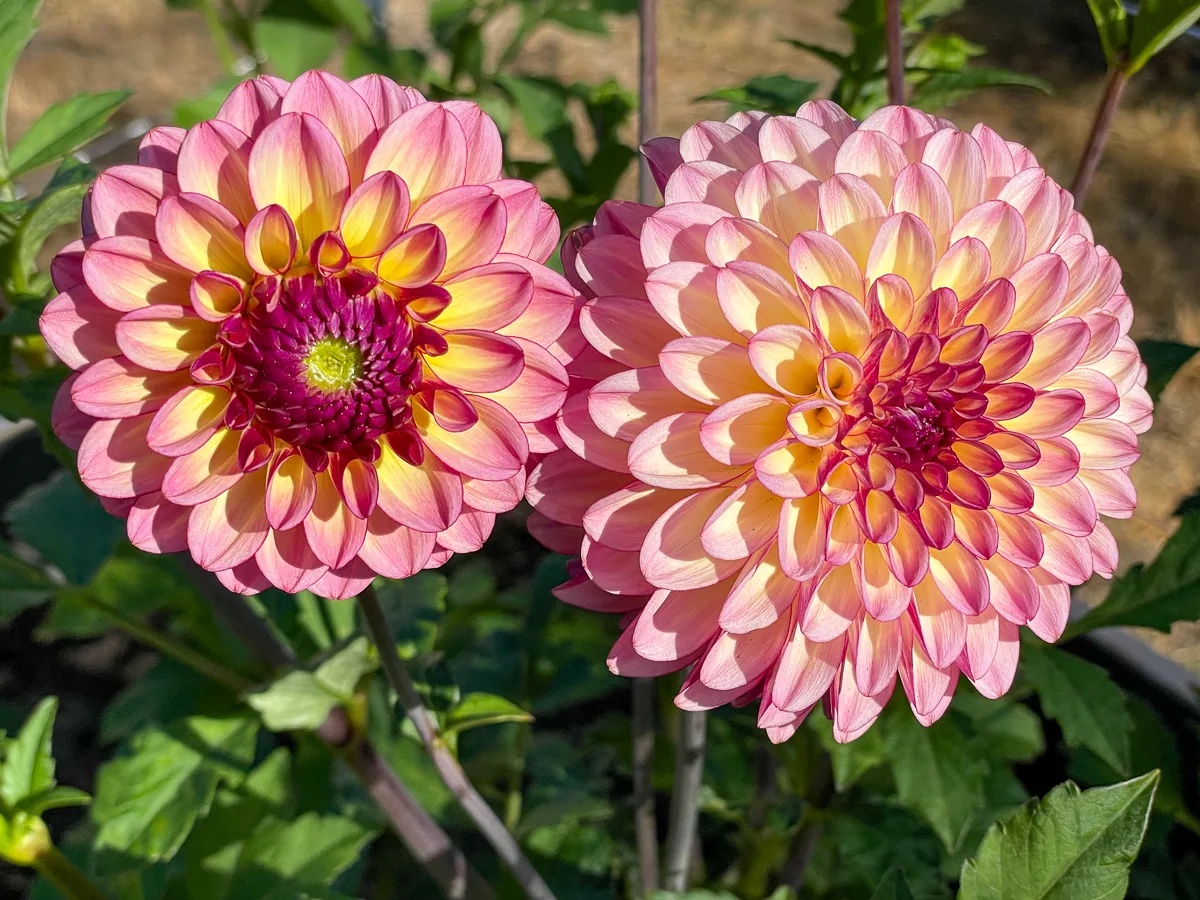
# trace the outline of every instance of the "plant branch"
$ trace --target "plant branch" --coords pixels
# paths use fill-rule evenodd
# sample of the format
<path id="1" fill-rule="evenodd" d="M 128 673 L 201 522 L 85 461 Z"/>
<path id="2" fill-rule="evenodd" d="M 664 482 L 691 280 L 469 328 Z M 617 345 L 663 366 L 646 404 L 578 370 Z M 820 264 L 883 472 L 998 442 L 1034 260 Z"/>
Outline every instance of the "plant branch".
<path id="1" fill-rule="evenodd" d="M 795 836 L 780 875 L 781 884 L 790 887 L 798 894 L 802 886 L 805 872 L 815 850 L 823 829 L 823 818 L 820 813 L 830 802 L 834 790 L 831 759 L 828 753 L 822 751 L 813 772 L 807 792 L 807 807 L 804 812 L 803 823 Z"/>
<path id="2" fill-rule="evenodd" d="M 654 790 L 652 777 L 655 740 L 654 708 L 657 700 L 656 680 L 650 678 L 633 680 L 632 691 L 633 790 L 634 816 L 641 896 L 645 898 L 658 889 L 658 845 Z"/>
<path id="3" fill-rule="evenodd" d="M 216 661 L 172 636 L 149 626 L 96 598 L 86 591 L 67 594 L 71 601 L 91 609 L 105 616 L 117 627 L 138 641 L 154 649 L 162 655 L 178 662 L 237 693 L 243 692 L 253 685 L 253 681 L 221 663 Z"/>
<path id="4" fill-rule="evenodd" d="M 33 862 L 33 867 L 65 897 L 69 900 L 107 900 L 105 894 L 72 862 L 51 844 L 39 853 Z"/>
<path id="5" fill-rule="evenodd" d="M 362 781 L 372 799 L 393 823 L 404 823 L 404 830 L 395 829 L 418 862 L 451 900 L 494 900 L 494 891 L 471 866 L 445 833 L 421 806 L 374 746 L 357 733 L 343 708 L 335 707 L 325 721 L 316 731 L 317 736 L 340 756 Z"/>
<path id="6" fill-rule="evenodd" d="M 889 103 L 893 105 L 903 105 L 905 101 L 905 80 L 901 9 L 901 0 L 885 0 L 885 28 L 887 55 L 887 87 Z"/>
<path id="7" fill-rule="evenodd" d="M 639 0 L 639 93 L 638 144 L 643 145 L 657 135 L 657 0 Z M 658 202 L 658 191 L 650 172 L 649 165 L 645 157 L 640 157 L 638 179 L 638 198 L 640 203 L 652 205 Z"/>
<path id="8" fill-rule="evenodd" d="M 495 894 L 438 824 L 416 800 L 373 744 L 354 728 L 344 708 L 335 707 L 314 733 L 331 751 L 345 762 L 361 780 L 371 797 L 391 822 L 394 832 L 450 900 L 494 900 Z M 199 591 L 212 605 L 217 615 L 269 671 L 293 666 L 297 661 L 292 650 L 275 635 L 268 624 L 239 597 L 226 590 L 211 573 L 206 572 L 185 555 L 180 555 L 179 561 Z"/>
<path id="9" fill-rule="evenodd" d="M 699 816 L 698 801 L 703 778 L 706 741 L 706 712 L 681 712 L 675 760 L 675 782 L 670 811 L 670 822 L 664 864 L 664 888 L 669 891 L 685 891 L 694 848 Z"/>
<path id="10" fill-rule="evenodd" d="M 1115 116 L 1128 79 L 1123 63 L 1119 62 L 1110 70 L 1096 115 L 1073 181 L 1071 191 L 1074 198 L 1074 210 L 1081 209 L 1095 173 L 1105 149 Z"/>
<path id="11" fill-rule="evenodd" d="M 368 586 L 357 598 L 368 634 L 378 650 L 383 669 L 443 781 L 527 894 L 533 900 L 555 900 L 549 887 L 534 868 L 502 821 L 473 786 L 440 734 L 436 722 L 421 700 L 399 655 L 383 610 L 372 587 Z"/>

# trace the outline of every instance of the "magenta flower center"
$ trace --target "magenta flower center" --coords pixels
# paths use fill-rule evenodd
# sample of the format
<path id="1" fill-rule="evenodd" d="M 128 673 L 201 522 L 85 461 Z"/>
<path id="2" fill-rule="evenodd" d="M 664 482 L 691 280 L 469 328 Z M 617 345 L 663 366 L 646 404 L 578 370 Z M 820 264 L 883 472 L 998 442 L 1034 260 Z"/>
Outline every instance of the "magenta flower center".
<path id="1" fill-rule="evenodd" d="M 421 380 L 421 364 L 414 345 L 414 330 L 395 298 L 377 287 L 346 278 L 327 278 L 305 275 L 282 280 L 277 298 L 257 303 L 249 314 L 223 330 L 222 340 L 231 352 L 234 368 L 230 384 L 237 396 L 227 415 L 231 427 L 245 424 L 238 419 L 249 419 L 276 437 L 318 459 L 325 453 L 349 452 L 367 459 L 378 458 L 377 438 L 404 428 L 412 420 L 408 402 Z"/>

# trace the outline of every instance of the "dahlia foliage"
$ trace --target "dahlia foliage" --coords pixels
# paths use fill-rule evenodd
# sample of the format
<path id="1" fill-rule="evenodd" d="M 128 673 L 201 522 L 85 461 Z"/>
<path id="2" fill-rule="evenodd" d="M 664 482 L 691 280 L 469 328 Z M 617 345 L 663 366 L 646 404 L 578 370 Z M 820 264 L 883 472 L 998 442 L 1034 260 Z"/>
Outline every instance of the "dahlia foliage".
<path id="1" fill-rule="evenodd" d="M 472 102 L 427 103 L 418 92 L 374 75 L 346 83 L 324 72 L 308 72 L 291 84 L 266 76 L 238 85 L 215 118 L 189 129 L 155 128 L 142 143 L 137 165 L 117 166 L 99 175 L 84 211 L 84 239 L 56 257 L 52 275 L 61 294 L 45 308 L 41 329 L 53 351 L 75 371 L 58 396 L 53 423 L 60 437 L 77 451 L 81 478 L 127 521 L 132 543 L 153 553 L 185 550 L 232 589 L 251 592 L 270 586 L 340 598 L 359 592 L 376 573 L 399 578 L 481 545 L 498 514 L 514 507 L 524 491 L 529 428 L 558 411 L 566 394 L 567 373 L 547 349 L 570 323 L 575 294 L 566 281 L 542 265 L 559 240 L 558 220 L 529 183 L 501 179 L 502 145 L 495 124 Z"/>
<path id="2" fill-rule="evenodd" d="M 1132 313 L 1118 266 L 1030 152 L 980 124 L 969 133 L 913 109 L 887 107 L 858 124 L 833 103 L 806 103 L 793 118 L 740 113 L 725 123 L 705 122 L 644 148 L 667 201 L 662 209 L 611 202 L 564 247 L 564 268 L 586 299 L 561 346 L 571 358 L 572 391 L 557 420 L 558 449 L 542 459 L 529 480 L 535 534 L 554 549 L 582 554 L 581 568 L 558 593 L 567 603 L 626 616 L 608 663 L 615 673 L 655 676 L 694 664 L 675 702 L 693 711 L 760 698 L 759 721 L 774 741 L 786 739 L 822 699 L 838 740 L 851 740 L 869 728 L 893 692 L 897 672 L 916 718 L 928 725 L 945 712 L 961 673 L 992 699 L 1010 688 L 1023 624 L 1046 642 L 1059 638 L 1067 619 L 1070 585 L 1113 572 L 1118 548 L 1099 516 L 1129 517 L 1136 502 L 1128 472 L 1152 416 L 1144 365 L 1127 333 Z"/>

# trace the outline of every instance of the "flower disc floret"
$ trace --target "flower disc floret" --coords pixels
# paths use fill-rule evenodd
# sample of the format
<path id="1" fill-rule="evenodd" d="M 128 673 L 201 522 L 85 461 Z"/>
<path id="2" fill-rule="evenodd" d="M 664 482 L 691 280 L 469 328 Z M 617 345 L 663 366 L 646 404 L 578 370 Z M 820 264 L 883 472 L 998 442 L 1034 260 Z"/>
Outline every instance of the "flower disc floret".
<path id="1" fill-rule="evenodd" d="M 253 592 L 269 586 L 344 598 L 360 591 L 376 573 L 401 578 L 483 544 L 498 514 L 514 507 L 523 493 L 530 437 L 564 402 L 568 376 L 551 349 L 570 321 L 576 292 L 543 264 L 558 240 L 558 220 L 529 183 L 501 178 L 502 149 L 496 125 L 472 102 L 435 103 L 378 75 L 346 83 L 325 72 L 308 72 L 292 83 L 264 76 L 235 87 L 216 117 L 190 129 L 156 128 L 142 141 L 137 165 L 117 166 L 100 174 L 85 204 L 83 238 L 56 257 L 52 275 L 60 293 L 42 315 L 41 330 L 55 353 L 74 370 L 55 402 L 54 429 L 78 453 L 80 476 L 127 524 L 132 543 L 154 553 L 186 550 L 234 591 Z"/>
<path id="2" fill-rule="evenodd" d="M 980 124 L 969 133 L 915 110 L 891 106 L 858 123 L 825 100 L 785 117 L 743 112 L 724 122 L 705 122 L 643 148 L 666 201 L 661 209 L 611 202 L 563 245 L 564 270 L 586 299 L 562 345 L 571 347 L 572 390 L 557 419 L 558 445 L 530 474 L 531 528 L 549 547 L 581 557 L 559 597 L 571 604 L 626 616 L 608 665 L 621 675 L 652 676 L 691 667 L 675 703 L 696 710 L 759 699 L 759 722 L 774 741 L 787 739 L 816 704 L 824 703 L 838 740 L 851 740 L 871 726 L 900 680 L 916 718 L 928 725 L 945 712 L 961 673 L 989 698 L 1009 690 L 1017 663 L 1020 625 L 1053 642 L 1066 625 L 1071 585 L 1115 571 L 1117 546 L 1100 516 L 1131 516 L 1137 498 L 1128 474 L 1152 415 L 1144 365 L 1127 333 L 1133 315 L 1118 266 L 1030 152 Z"/>

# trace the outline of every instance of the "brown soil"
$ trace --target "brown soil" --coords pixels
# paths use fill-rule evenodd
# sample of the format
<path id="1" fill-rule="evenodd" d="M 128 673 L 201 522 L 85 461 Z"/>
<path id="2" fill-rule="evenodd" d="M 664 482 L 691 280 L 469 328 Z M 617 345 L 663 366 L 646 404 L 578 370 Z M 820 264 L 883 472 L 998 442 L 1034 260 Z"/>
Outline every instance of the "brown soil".
<path id="1" fill-rule="evenodd" d="M 1124 284 L 1136 307 L 1135 335 L 1200 343 L 1200 310 L 1190 290 L 1200 279 L 1200 255 L 1195 252 L 1200 194 L 1200 121 L 1195 100 L 1200 64 L 1200 45 L 1186 37 L 1134 79 L 1086 207 L 1097 237 L 1124 266 Z M 42 29 L 19 64 L 10 105 L 13 134 L 19 134 L 45 106 L 79 91 L 129 87 L 137 90 L 125 113 L 169 122 L 173 103 L 204 91 L 219 73 L 203 21 L 195 11 L 167 8 L 161 0 L 45 0 Z M 1040 75 L 1056 88 L 1053 97 L 1020 90 L 986 93 L 958 104 L 948 115 L 965 127 L 983 118 L 1008 138 L 1028 144 L 1051 175 L 1069 184 L 1101 88 L 1103 65 L 1084 3 L 1046 3 L 1042 0 L 975 0 L 949 24 L 990 49 L 986 62 Z M 846 31 L 836 17 L 839 0 L 660 0 L 660 128 L 674 135 L 699 118 L 720 116 L 722 104 L 693 102 L 694 97 L 760 73 L 784 71 L 830 83 L 831 69 L 780 42 L 787 36 L 833 45 L 846 43 Z M 1171 513 L 1178 501 L 1197 487 L 1200 458 L 1200 364 L 1189 366 L 1171 385 L 1157 408 L 1155 427 L 1143 439 L 1143 459 L 1133 471 L 1142 501 L 1132 521 L 1115 523 L 1124 565 L 1151 557 L 1175 525 Z M 613 77 L 632 88 L 636 75 L 636 22 L 626 19 L 613 22 L 611 37 L 580 36 L 550 26 L 533 39 L 518 68 L 574 81 Z M 388 13 L 396 42 L 431 46 L 424 24 L 427 0 L 392 0 Z M 1152 644 L 1200 674 L 1200 625 L 1179 623 L 1170 636 L 1147 635 Z M 1084 597 L 1102 597 L 1103 586 L 1088 586 Z"/>

